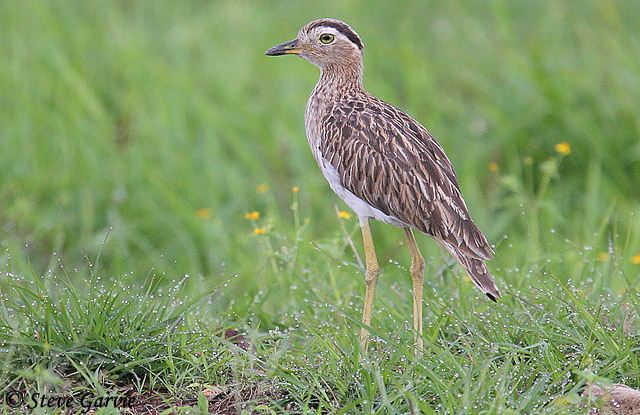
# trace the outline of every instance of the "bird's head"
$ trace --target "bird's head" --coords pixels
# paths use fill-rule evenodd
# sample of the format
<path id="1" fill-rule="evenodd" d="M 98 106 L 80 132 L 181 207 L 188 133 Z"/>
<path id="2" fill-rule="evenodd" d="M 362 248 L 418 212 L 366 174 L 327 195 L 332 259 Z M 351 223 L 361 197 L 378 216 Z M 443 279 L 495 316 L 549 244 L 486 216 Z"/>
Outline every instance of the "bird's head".
<path id="1" fill-rule="evenodd" d="M 275 46 L 266 51 L 264 55 L 277 56 L 291 54 L 297 55 L 322 69 L 333 67 L 362 66 L 363 44 L 358 34 L 345 23 L 335 19 L 319 19 L 309 23 L 302 28 L 294 40 Z"/>

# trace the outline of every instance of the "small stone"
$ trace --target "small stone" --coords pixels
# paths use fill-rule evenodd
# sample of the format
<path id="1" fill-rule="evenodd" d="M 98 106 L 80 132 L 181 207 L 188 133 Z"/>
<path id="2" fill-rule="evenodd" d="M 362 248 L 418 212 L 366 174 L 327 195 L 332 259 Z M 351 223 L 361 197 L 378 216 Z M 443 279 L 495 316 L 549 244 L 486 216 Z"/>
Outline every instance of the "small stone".
<path id="1" fill-rule="evenodd" d="M 598 400 L 601 404 L 601 409 L 597 409 L 594 405 L 590 410 L 589 415 L 640 415 L 640 391 L 631 388 L 622 384 L 614 384 L 610 386 L 592 384 L 587 386 L 581 395 L 584 399 L 591 397 L 591 400 Z"/>

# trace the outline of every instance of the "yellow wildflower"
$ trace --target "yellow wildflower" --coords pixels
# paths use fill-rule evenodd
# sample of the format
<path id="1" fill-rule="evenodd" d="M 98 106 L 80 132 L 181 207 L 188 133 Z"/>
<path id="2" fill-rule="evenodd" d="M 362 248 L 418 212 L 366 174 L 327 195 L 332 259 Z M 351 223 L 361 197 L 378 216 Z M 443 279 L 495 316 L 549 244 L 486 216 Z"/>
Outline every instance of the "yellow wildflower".
<path id="1" fill-rule="evenodd" d="M 259 219 L 260 215 L 261 214 L 257 211 L 252 211 L 254 212 L 246 213 L 244 216 L 245 219 L 250 220 L 255 220 Z"/>
<path id="2" fill-rule="evenodd" d="M 598 255 L 598 260 L 602 262 L 605 262 L 609 260 L 610 256 L 608 252 L 599 252 Z"/>
<path id="3" fill-rule="evenodd" d="M 211 217 L 212 216 L 212 212 L 211 209 L 202 207 L 204 208 L 197 209 L 196 215 L 201 219 L 207 219 Z"/>
<path id="4" fill-rule="evenodd" d="M 260 194 L 264 194 L 268 192 L 269 190 L 269 185 L 265 183 L 263 183 L 256 186 L 256 192 Z"/>
<path id="5" fill-rule="evenodd" d="M 569 155 L 571 152 L 571 148 L 569 143 L 565 142 L 561 142 L 555 145 L 555 151 L 563 155 Z"/>
<path id="6" fill-rule="evenodd" d="M 299 188 L 298 186 L 293 186 L 291 190 L 294 193 L 298 193 L 300 189 Z"/>
<path id="7" fill-rule="evenodd" d="M 264 228 L 257 228 L 255 229 L 254 229 L 253 233 L 257 235 L 261 235 L 265 233 L 266 231 L 266 229 Z"/>
<path id="8" fill-rule="evenodd" d="M 640 253 L 635 255 L 631 258 L 631 261 L 633 264 L 640 265 Z"/>
<path id="9" fill-rule="evenodd" d="M 351 218 L 351 214 L 345 211 L 339 211 L 338 213 L 340 217 L 347 220 Z"/>
<path id="10" fill-rule="evenodd" d="M 532 165 L 534 161 L 532 157 L 530 156 L 526 156 L 523 161 L 525 165 Z"/>
<path id="11" fill-rule="evenodd" d="M 490 172 L 494 172 L 498 171 L 499 165 L 498 167 L 498 163 L 494 162 L 490 162 L 487 167 Z"/>

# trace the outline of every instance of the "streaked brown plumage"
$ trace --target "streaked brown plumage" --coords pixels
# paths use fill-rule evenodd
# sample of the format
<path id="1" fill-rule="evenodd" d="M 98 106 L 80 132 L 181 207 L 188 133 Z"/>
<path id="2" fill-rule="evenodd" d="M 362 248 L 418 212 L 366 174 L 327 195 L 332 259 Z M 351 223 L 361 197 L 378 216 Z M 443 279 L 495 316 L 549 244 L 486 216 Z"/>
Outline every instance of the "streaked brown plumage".
<path id="1" fill-rule="evenodd" d="M 313 154 L 330 186 L 358 216 L 362 227 L 367 261 L 367 293 L 363 323 L 369 326 L 370 318 L 366 311 L 371 305 L 379 271 L 369 227 L 370 217 L 403 228 L 412 256 L 412 277 L 414 284 L 414 327 L 421 334 L 421 313 L 423 260 L 413 239 L 412 227 L 430 236 L 443 245 L 465 269 L 474 283 L 494 301 L 501 296 L 483 261 L 493 258 L 493 252 L 485 237 L 472 221 L 460 191 L 456 174 L 443 149 L 422 125 L 404 112 L 366 92 L 362 85 L 362 40 L 346 23 L 333 19 L 321 19 L 310 22 L 300 30 L 295 40 L 271 48 L 265 54 L 270 55 L 297 54 L 320 68 L 320 78 L 309 99 L 305 115 L 307 137 Z M 368 335 L 363 328 L 363 340 Z M 419 348 L 422 340 L 418 337 Z"/>

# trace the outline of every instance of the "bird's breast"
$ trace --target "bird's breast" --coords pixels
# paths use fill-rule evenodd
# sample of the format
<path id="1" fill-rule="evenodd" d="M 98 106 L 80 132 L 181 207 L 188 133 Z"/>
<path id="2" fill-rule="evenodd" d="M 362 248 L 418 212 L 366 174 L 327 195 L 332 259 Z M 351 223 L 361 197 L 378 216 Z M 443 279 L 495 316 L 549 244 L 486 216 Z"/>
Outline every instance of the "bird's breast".
<path id="1" fill-rule="evenodd" d="M 308 101 L 305 112 L 305 129 L 308 142 L 313 155 L 319 166 L 321 166 L 321 156 L 320 151 L 322 136 L 320 123 L 323 118 L 326 111 L 326 106 L 322 105 L 321 98 L 315 93 L 315 89 Z"/>

